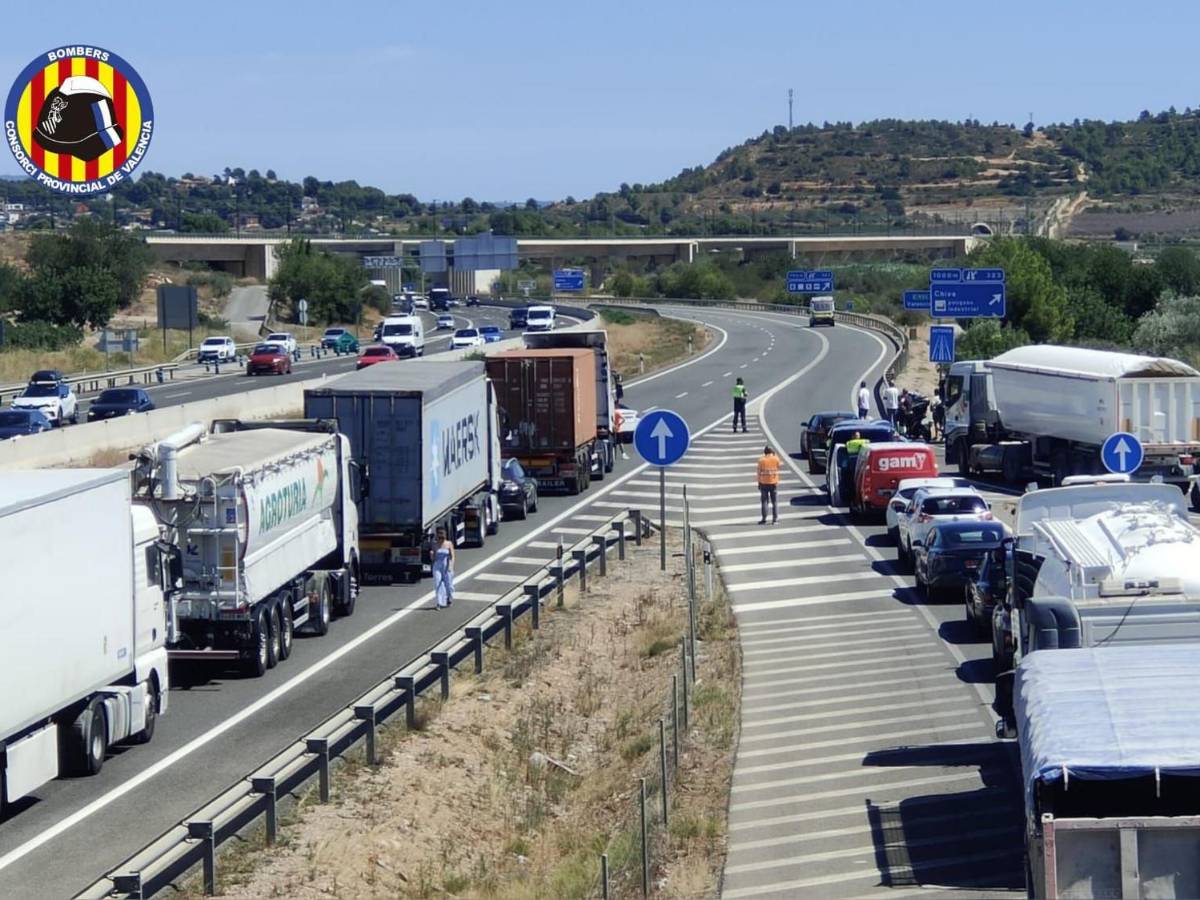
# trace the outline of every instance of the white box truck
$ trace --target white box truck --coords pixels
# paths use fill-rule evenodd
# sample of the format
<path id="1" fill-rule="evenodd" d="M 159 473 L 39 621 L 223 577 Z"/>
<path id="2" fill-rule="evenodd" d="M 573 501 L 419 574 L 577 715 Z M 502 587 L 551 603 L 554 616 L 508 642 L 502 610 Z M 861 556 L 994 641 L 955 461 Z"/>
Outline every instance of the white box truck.
<path id="1" fill-rule="evenodd" d="M 358 516 L 354 498 L 358 483 L 347 440 L 328 422 L 247 422 L 219 419 L 208 434 L 198 425 L 144 449 L 136 458 L 134 500 L 155 513 L 167 541 L 179 549 L 182 560 L 182 587 L 168 606 L 168 637 L 171 659 L 239 661 L 246 673 L 257 677 L 291 655 L 295 630 L 304 627 L 321 636 L 328 631 L 333 611 L 350 616 L 355 606 L 359 582 Z"/>
<path id="2" fill-rule="evenodd" d="M 404 316 L 390 316 L 384 319 L 379 330 L 379 340 L 393 349 L 400 357 L 414 357 L 423 356 L 425 341 L 423 321 L 419 315 L 406 315 Z"/>
<path id="3" fill-rule="evenodd" d="M 591 349 L 595 357 L 596 383 L 596 441 L 592 454 L 592 476 L 597 480 L 602 480 L 605 474 L 613 471 L 615 464 L 617 437 L 617 430 L 614 420 L 616 405 L 613 380 L 607 349 L 607 333 L 602 330 L 583 331 L 527 332 L 522 336 L 525 346 L 530 349 L 565 349 L 582 348 Z"/>
<path id="4" fill-rule="evenodd" d="M 419 579 L 430 559 L 436 527 L 444 527 L 457 545 L 483 546 L 487 534 L 495 534 L 501 517 L 498 495 L 501 465 L 495 397 L 481 362 L 429 362 L 414 364 L 373 366 L 305 391 L 305 416 L 334 421 L 349 441 L 353 458 L 364 473 L 360 509 L 363 583 L 380 584 Z"/>
<path id="5" fill-rule="evenodd" d="M 1200 897 L 1200 793 L 1195 789 L 1200 773 L 1200 705 L 1195 688 L 1200 679 L 1200 657 L 1194 645 L 1166 645 L 1159 647 L 1101 647 L 1062 653 L 1038 652 L 1025 659 L 1018 668 L 1016 692 L 1024 804 L 1027 895 L 1038 899 L 1122 897 L 1128 900 Z"/>
<path id="6" fill-rule="evenodd" d="M 835 323 L 835 305 L 833 296 L 816 296 L 811 299 L 809 304 L 810 316 L 810 327 L 826 326 L 833 327 Z"/>
<path id="7" fill-rule="evenodd" d="M 1189 491 L 1200 468 L 1200 372 L 1177 360 L 1060 346 L 1038 345 L 1014 349 L 987 361 L 954 362 L 946 384 L 945 408 L 946 462 L 958 464 L 961 474 L 996 472 L 1013 484 L 1037 475 L 1051 477 L 1056 485 L 1069 476 L 1104 473 L 1098 450 L 1113 432 L 1132 432 L 1144 446 L 1145 458 L 1134 478 L 1147 481 L 1154 476 Z"/>
<path id="8" fill-rule="evenodd" d="M 178 567 L 175 553 L 160 545 L 158 528 L 150 511 L 130 505 L 129 473 L 121 470 L 46 470 L 0 472 L 0 552 L 4 561 L 5 587 L 2 596 L 4 627 L 0 631 L 0 672 L 5 688 L 0 705 L 0 806 L 13 803 L 62 773 L 93 774 L 101 769 L 109 746 L 127 739 L 143 743 L 152 739 L 158 715 L 166 712 L 169 683 L 163 583 L 170 585 Z"/>

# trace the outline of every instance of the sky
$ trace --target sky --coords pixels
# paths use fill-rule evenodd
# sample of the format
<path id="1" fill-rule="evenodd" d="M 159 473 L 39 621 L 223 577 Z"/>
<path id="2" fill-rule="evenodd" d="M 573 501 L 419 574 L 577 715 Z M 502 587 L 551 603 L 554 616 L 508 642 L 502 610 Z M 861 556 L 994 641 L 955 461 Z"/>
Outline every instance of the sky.
<path id="1" fill-rule="evenodd" d="M 1134 118 L 1141 109 L 1200 106 L 1194 63 L 1200 3 L 1160 0 L 1143 13 L 1112 0 L 987 3 L 888 0 L 695 2 L 606 0 L 602 3 L 451 0 L 440 2 L 264 2 L 260 0 L 97 4 L 60 0 L 51 16 L 41 4 L 14 3 L 0 15 L 0 90 L 5 91 L 30 60 L 55 46 L 84 43 L 117 52 L 140 72 L 153 98 L 156 131 L 142 171 L 213 173 L 227 167 L 273 169 L 282 177 L 357 181 L 428 200 L 505 200 L 582 198 L 629 183 L 660 181 L 787 120 L 787 90 L 794 89 L 796 123 L 897 118 L 965 119 L 1042 124 L 1084 118 Z M 21 172 L 6 148 L 0 154 L 0 175 Z"/>

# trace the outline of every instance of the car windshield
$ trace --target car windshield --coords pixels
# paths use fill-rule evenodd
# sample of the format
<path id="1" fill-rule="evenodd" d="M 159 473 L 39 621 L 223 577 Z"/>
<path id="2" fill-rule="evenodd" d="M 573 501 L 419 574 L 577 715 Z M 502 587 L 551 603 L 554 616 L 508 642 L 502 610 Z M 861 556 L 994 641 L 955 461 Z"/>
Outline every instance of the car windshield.
<path id="1" fill-rule="evenodd" d="M 473 329 L 460 329 L 455 333 L 455 337 L 464 338 L 473 338 L 478 336 L 477 330 Z"/>
<path id="2" fill-rule="evenodd" d="M 59 387 L 55 384 L 30 384 L 21 395 L 25 397 L 52 397 L 57 395 Z"/>
<path id="3" fill-rule="evenodd" d="M 392 324 L 385 324 L 382 333 L 385 335 L 411 335 L 413 332 L 413 326 L 408 323 L 396 323 Z"/>
<path id="4" fill-rule="evenodd" d="M 264 343 L 255 346 L 253 353 L 257 355 L 262 354 L 275 354 L 280 352 L 280 348 L 273 344 Z"/>
<path id="5" fill-rule="evenodd" d="M 345 330 L 340 328 L 332 328 L 327 330 L 324 334 L 325 337 L 338 337 L 345 333 Z"/>
<path id="6" fill-rule="evenodd" d="M 202 346 L 218 347 L 223 345 L 227 342 L 222 338 L 209 338 L 204 341 Z"/>
<path id="7" fill-rule="evenodd" d="M 551 314 L 549 311 L 543 310 L 530 310 L 527 314 L 528 318 L 535 319 L 540 319 L 549 318 Z"/>
<path id="8" fill-rule="evenodd" d="M 8 427 L 21 426 L 31 422 L 33 417 L 30 414 L 16 411 L 0 411 L 0 427 Z"/>
<path id="9" fill-rule="evenodd" d="M 282 333 L 268 335 L 267 341 L 276 342 L 286 342 L 290 340 L 290 335 Z"/>
<path id="10" fill-rule="evenodd" d="M 983 526 L 969 529 L 943 529 L 943 535 L 947 546 L 985 544 L 997 544 L 1003 539 L 1002 529 L 997 526 Z"/>
<path id="11" fill-rule="evenodd" d="M 947 496 L 928 497 L 922 502 L 921 512 L 928 515 L 949 515 L 982 512 L 986 511 L 987 507 L 983 498 L 976 496 L 960 496 L 951 495 Z"/>
<path id="12" fill-rule="evenodd" d="M 391 350 L 386 347 L 369 347 L 364 350 L 363 355 L 366 356 L 391 356 Z"/>
<path id="13" fill-rule="evenodd" d="M 115 389 L 103 391 L 96 402 L 103 404 L 109 403 L 118 404 L 132 403 L 138 400 L 136 391 L 125 389 Z"/>

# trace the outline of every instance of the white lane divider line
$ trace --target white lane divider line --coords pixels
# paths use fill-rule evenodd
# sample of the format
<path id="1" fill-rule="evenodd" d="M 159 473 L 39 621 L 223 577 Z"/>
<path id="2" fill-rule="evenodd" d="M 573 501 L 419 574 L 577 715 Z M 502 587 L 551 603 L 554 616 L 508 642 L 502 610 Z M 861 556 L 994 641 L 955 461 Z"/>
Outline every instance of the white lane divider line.
<path id="1" fill-rule="evenodd" d="M 539 558 L 519 556 L 509 556 L 500 561 L 504 564 L 519 565 L 523 565 L 539 567 L 554 561 L 548 558 Z M 549 545 L 553 548 L 557 545 Z"/>
<path id="2" fill-rule="evenodd" d="M 680 399 L 687 396 L 689 392 L 686 391 L 676 395 L 674 399 Z"/>
<path id="3" fill-rule="evenodd" d="M 748 367 L 748 364 L 743 364 L 739 366 L 739 369 L 744 369 Z"/>
<path id="4" fill-rule="evenodd" d="M 513 584 L 517 584 L 526 580 L 527 576 L 498 573 L 489 573 L 485 572 L 474 575 L 472 580 L 490 581 Z"/>
<path id="5" fill-rule="evenodd" d="M 826 595 L 822 597 L 793 598 L 736 604 L 732 607 L 734 612 L 743 614 L 751 612 L 826 604 L 850 602 L 872 599 L 892 599 L 893 593 L 892 589 L 874 590 Z M 873 576 L 878 577 L 878 572 L 864 573 L 864 577 Z M 834 580 L 831 576 L 828 580 Z"/>
<path id="6" fill-rule="evenodd" d="M 728 584 L 729 589 L 736 593 L 761 590 L 774 590 L 778 588 L 807 586 L 808 585 L 863 580 L 879 576 L 873 571 L 859 571 L 847 573 L 807 576 L 792 578 L 772 579 L 750 582 Z M 858 554 L 851 556 L 830 558 L 831 563 L 841 559 L 848 560 L 861 559 Z M 824 602 L 824 597 L 804 598 L 816 602 Z M 733 608 L 737 609 L 738 603 Z M 886 595 L 891 596 L 889 591 Z"/>
<path id="7" fill-rule="evenodd" d="M 720 572 L 727 573 L 785 568 L 796 566 L 820 565 L 846 559 L 865 559 L 862 554 L 856 553 L 848 556 L 834 556 L 810 559 L 789 559 L 720 566 Z M 850 539 L 829 539 L 819 541 L 784 544 L 774 544 L 769 547 L 755 548 L 745 548 L 750 551 L 778 550 L 789 549 L 851 545 Z M 719 550 L 717 555 L 724 555 Z"/>
<path id="8" fill-rule="evenodd" d="M 777 551 L 807 549 L 816 547 L 839 546 L 851 544 L 850 539 L 828 539 L 815 541 L 803 542 L 773 543 L 769 545 L 723 549 L 715 548 L 719 559 L 729 556 L 751 554 L 757 554 Z M 722 572 L 740 571 L 745 569 L 778 568 L 793 565 L 792 560 L 741 565 L 720 565 Z M 812 526 L 810 530 L 815 531 L 825 531 L 824 526 Z"/>
<path id="9" fill-rule="evenodd" d="M 711 379 L 710 381 L 705 382 L 700 386 L 703 387 L 707 387 L 713 384 L 714 383 Z"/>
<path id="10" fill-rule="evenodd" d="M 722 377 L 729 377 L 733 374 L 732 373 L 731 371 L 726 371 L 728 372 L 723 373 Z"/>

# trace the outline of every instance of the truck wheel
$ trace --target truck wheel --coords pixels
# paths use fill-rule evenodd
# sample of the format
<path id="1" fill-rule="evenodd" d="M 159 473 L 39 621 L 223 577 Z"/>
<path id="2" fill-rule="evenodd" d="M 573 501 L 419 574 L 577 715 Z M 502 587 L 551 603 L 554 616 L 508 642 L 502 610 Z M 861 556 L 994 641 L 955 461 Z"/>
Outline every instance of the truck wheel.
<path id="1" fill-rule="evenodd" d="M 71 726 L 69 751 L 66 755 L 67 768 L 73 775 L 94 775 L 101 771 L 108 749 L 106 722 L 102 701 L 97 698 L 90 701 L 77 716 Z"/>
<path id="2" fill-rule="evenodd" d="M 278 663 L 280 658 L 281 624 L 278 604 L 271 608 L 269 615 L 269 638 L 267 648 L 267 668 L 274 668 Z"/>
<path id="3" fill-rule="evenodd" d="M 484 506 L 488 511 L 488 521 L 486 531 L 488 535 L 497 535 L 499 528 L 500 515 L 493 509 L 490 501 Z"/>
<path id="4" fill-rule="evenodd" d="M 532 499 L 528 507 L 528 512 L 536 513 L 538 510 L 538 495 L 535 488 Z"/>
<path id="5" fill-rule="evenodd" d="M 577 475 L 576 478 L 565 480 L 566 490 L 569 495 L 577 495 L 581 493 L 582 487 L 582 477 Z"/>
<path id="6" fill-rule="evenodd" d="M 129 738 L 131 743 L 146 744 L 152 740 L 155 731 L 159 702 L 159 693 L 155 682 L 151 677 L 146 684 L 146 707 L 144 729 Z"/>
<path id="7" fill-rule="evenodd" d="M 324 578 L 320 578 L 316 587 L 315 609 L 310 610 L 313 627 L 313 633 L 319 636 L 327 634 L 330 624 L 332 609 L 328 581 Z"/>
<path id="8" fill-rule="evenodd" d="M 1191 506 L 1194 511 L 1200 512 L 1200 483 L 1193 483 L 1190 492 L 1190 496 Z"/>
<path id="9" fill-rule="evenodd" d="M 252 630 L 251 643 L 253 654 L 251 658 L 243 661 L 243 669 L 246 675 L 253 677 L 260 677 L 265 674 L 268 668 L 270 637 L 270 628 L 269 615 L 267 609 L 260 609 Z"/>
<path id="10" fill-rule="evenodd" d="M 294 642 L 294 615 L 290 598 L 282 599 L 278 607 L 279 625 L 279 643 L 278 660 L 283 661 L 290 657 Z"/>

